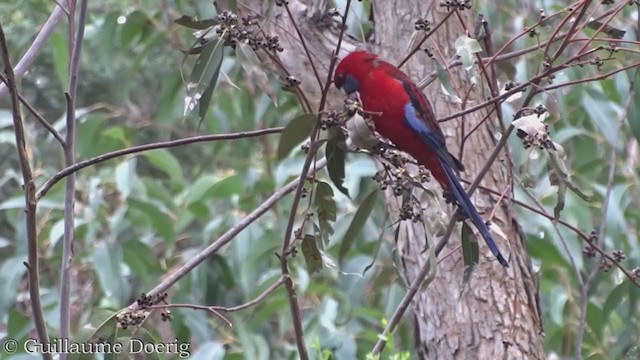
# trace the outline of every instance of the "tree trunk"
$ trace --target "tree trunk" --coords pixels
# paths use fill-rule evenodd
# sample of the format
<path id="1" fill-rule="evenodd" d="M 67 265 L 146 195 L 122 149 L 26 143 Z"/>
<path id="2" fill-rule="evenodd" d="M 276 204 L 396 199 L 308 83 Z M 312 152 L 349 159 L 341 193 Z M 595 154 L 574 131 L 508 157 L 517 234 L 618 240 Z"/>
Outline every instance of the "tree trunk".
<path id="1" fill-rule="evenodd" d="M 459 225 L 439 258 L 438 270 L 435 280 L 414 298 L 413 306 L 417 352 L 422 359 L 545 359 L 537 295 L 524 239 L 507 201 L 497 202 L 499 197 L 477 190 L 472 198 L 482 216 L 488 220 L 493 212 L 492 222 L 501 228 L 507 238 L 494 237 L 511 266 L 505 271 L 480 239 L 480 263 L 475 270 L 468 285 L 463 286 L 463 267 Z M 376 53 L 389 62 L 397 64 L 405 57 L 424 33 L 414 31 L 414 23 L 421 16 L 436 25 L 448 12 L 436 2 L 416 0 L 373 1 L 374 42 L 366 44 L 366 49 Z M 494 147 L 500 126 L 494 112 L 464 143 L 464 152 L 460 154 L 460 140 L 489 114 L 486 108 L 442 124 L 451 153 L 459 155 L 466 168 L 463 179 L 472 180 Z M 325 81 L 331 52 L 335 47 L 339 30 L 328 24 L 320 1 L 290 1 L 289 7 L 310 51 L 317 60 L 319 76 Z M 284 51 L 279 57 L 292 74 L 302 80 L 302 88 L 316 104 L 319 100 L 318 84 L 293 26 L 284 8 L 277 7 L 267 17 L 271 20 L 265 24 L 265 33 L 278 35 Z M 407 283 L 413 280 L 428 256 L 424 249 L 423 224 L 403 221 L 397 246 Z M 454 13 L 424 45 L 431 48 L 435 58 L 443 67 L 455 55 L 454 40 L 466 33 L 458 17 Z M 466 99 L 466 107 L 475 104 L 489 96 L 483 78 L 469 93 L 470 75 L 460 66 L 449 71 L 452 84 L 459 96 Z M 503 152 L 480 184 L 502 193 L 512 194 L 507 165 L 508 159 Z M 439 117 L 462 110 L 460 105 L 444 94 L 437 81 L 424 89 Z M 402 69 L 418 82 L 434 70 L 434 61 L 421 51 L 414 55 Z M 340 56 L 365 45 L 346 38 Z M 398 200 L 388 192 L 387 198 L 393 220 L 397 219 Z M 471 9 L 458 13 L 472 31 L 475 23 Z M 248 1 L 254 11 L 262 8 L 260 0 Z M 342 98 L 336 92 L 330 103 L 341 104 Z M 426 221 L 431 233 L 436 232 L 431 225 L 439 221 Z M 430 204 L 424 208 L 434 209 L 434 204 Z"/>

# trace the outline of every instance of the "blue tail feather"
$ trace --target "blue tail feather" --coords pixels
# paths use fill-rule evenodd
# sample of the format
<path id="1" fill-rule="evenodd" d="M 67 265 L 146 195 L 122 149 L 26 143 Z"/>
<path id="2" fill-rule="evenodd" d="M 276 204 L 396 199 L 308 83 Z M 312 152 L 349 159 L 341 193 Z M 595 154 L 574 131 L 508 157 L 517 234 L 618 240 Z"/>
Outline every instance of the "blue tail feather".
<path id="1" fill-rule="evenodd" d="M 477 211 L 463 187 L 462 187 L 453 171 L 447 164 L 440 160 L 441 165 L 444 169 L 451 186 L 451 190 L 459 206 L 479 231 L 491 251 L 501 265 L 508 268 L 508 264 L 506 260 L 502 255 L 489 230 L 486 224 Z"/>

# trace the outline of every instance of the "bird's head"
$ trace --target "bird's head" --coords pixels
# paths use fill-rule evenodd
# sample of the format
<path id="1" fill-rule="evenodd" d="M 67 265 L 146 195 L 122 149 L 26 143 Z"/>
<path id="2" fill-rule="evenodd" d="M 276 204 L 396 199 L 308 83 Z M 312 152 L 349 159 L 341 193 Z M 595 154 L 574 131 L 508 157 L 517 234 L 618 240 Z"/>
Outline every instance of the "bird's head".
<path id="1" fill-rule="evenodd" d="M 360 90 L 360 86 L 375 65 L 374 62 L 377 58 L 377 55 L 363 51 L 355 51 L 346 56 L 338 65 L 335 72 L 333 81 L 337 88 L 345 91 L 348 95 Z"/>

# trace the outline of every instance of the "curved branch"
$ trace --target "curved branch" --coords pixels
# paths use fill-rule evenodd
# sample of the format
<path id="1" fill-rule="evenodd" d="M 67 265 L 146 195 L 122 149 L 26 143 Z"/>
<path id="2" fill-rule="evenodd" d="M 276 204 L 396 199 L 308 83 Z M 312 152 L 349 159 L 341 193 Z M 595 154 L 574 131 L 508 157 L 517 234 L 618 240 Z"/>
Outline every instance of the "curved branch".
<path id="1" fill-rule="evenodd" d="M 174 140 L 136 146 L 118 150 L 100 155 L 95 157 L 75 164 L 60 171 L 44 183 L 36 195 L 36 199 L 43 197 L 54 185 L 67 176 L 89 166 L 96 164 L 122 156 L 162 148 L 169 148 L 184 145 L 202 142 L 237 139 L 260 136 L 270 134 L 279 133 L 283 131 L 283 127 L 225 134 L 218 134 L 197 136 Z"/>
<path id="2" fill-rule="evenodd" d="M 25 73 L 38 56 L 57 24 L 66 12 L 66 10 L 57 4 L 56 7 L 44 25 L 27 51 L 23 56 L 14 69 L 16 80 L 19 80 Z M 0 99 L 9 92 L 7 86 L 0 84 Z"/>
<path id="3" fill-rule="evenodd" d="M 298 185 L 300 180 L 298 177 L 274 193 L 265 201 L 232 228 L 175 271 L 169 275 L 159 284 L 146 295 L 152 296 L 165 291 L 193 269 L 219 250 L 225 245 L 235 238 L 236 235 L 246 228 L 270 209 L 282 198 L 293 191 Z M 317 162 L 315 170 L 321 170 L 326 164 L 326 159 L 322 159 Z M 137 309 L 138 305 L 135 303 L 130 306 L 130 309 Z"/>
<path id="4" fill-rule="evenodd" d="M 11 97 L 12 113 L 17 150 L 23 179 L 23 187 L 24 191 L 27 235 L 28 261 L 24 263 L 28 270 L 29 292 L 29 298 L 36 331 L 40 342 L 45 343 L 49 341 L 47 329 L 42 307 L 39 283 L 39 268 L 36 215 L 37 205 L 37 199 L 35 195 L 35 185 L 33 179 L 33 174 L 26 145 L 24 128 L 19 103 L 17 81 L 11 63 L 4 31 L 0 23 L 0 58 L 4 66 L 4 71 Z M 46 352 L 42 354 L 44 360 L 52 359 L 52 353 Z"/>

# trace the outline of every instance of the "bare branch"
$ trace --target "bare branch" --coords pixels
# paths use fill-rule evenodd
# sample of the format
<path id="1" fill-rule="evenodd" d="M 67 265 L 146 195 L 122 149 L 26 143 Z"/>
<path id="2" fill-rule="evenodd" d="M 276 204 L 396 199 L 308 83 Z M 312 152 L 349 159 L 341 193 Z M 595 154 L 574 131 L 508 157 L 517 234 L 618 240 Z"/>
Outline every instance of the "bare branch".
<path id="1" fill-rule="evenodd" d="M 39 199 L 45 195 L 54 185 L 67 176 L 89 166 L 96 164 L 126 155 L 162 148 L 168 148 L 197 143 L 202 142 L 237 139 L 260 136 L 268 134 L 273 134 L 282 132 L 284 128 L 279 127 L 250 131 L 225 134 L 217 134 L 196 136 L 175 140 L 146 144 L 118 150 L 100 155 L 95 157 L 75 164 L 60 171 L 44 183 L 37 193 L 36 198 Z"/>
<path id="2" fill-rule="evenodd" d="M 622 128 L 627 118 L 630 107 L 635 96 L 635 82 L 639 72 L 637 68 L 629 86 L 629 93 L 623 109 L 618 120 L 614 139 L 611 144 L 611 152 L 609 160 L 610 165 L 609 170 L 605 193 L 602 205 L 602 210 L 599 228 L 598 240 L 604 241 L 606 232 L 608 208 L 611 197 L 616 167 L 616 159 L 617 151 L 616 149 Z M 596 257 L 593 266 L 587 279 L 581 287 L 580 298 L 580 319 L 576 337 L 576 344 L 575 351 L 576 359 L 581 359 L 583 341 L 586 324 L 587 306 L 589 302 L 589 290 L 594 279 L 599 270 L 599 257 Z M 613 261 L 614 265 L 619 262 Z"/>
<path id="3" fill-rule="evenodd" d="M 231 228 L 211 244 L 172 273 L 165 277 L 163 281 L 148 293 L 149 297 L 165 291 L 197 266 L 203 262 L 209 257 L 214 254 L 231 241 L 237 235 L 274 206 L 281 198 L 290 193 L 298 186 L 300 180 L 299 178 L 292 181 L 274 193 L 265 201 L 245 217 L 235 226 Z M 317 164 L 316 170 L 323 168 L 326 164 L 326 159 L 320 159 Z M 130 308 L 134 309 L 138 308 L 137 304 L 133 303 Z"/>
<path id="4" fill-rule="evenodd" d="M 62 7 L 56 6 L 54 10 L 40 31 L 27 51 L 15 67 L 14 72 L 16 76 L 16 80 L 20 79 L 26 72 L 44 47 L 46 42 L 54 30 L 55 26 L 66 12 Z M 4 85 L 0 83 L 0 98 L 1 98 L 8 93 L 8 88 Z"/>
<path id="5" fill-rule="evenodd" d="M 19 92 L 18 97 L 20 101 L 29 111 L 36 119 L 39 122 L 54 136 L 63 147 L 66 146 L 66 142 L 60 133 L 39 113 L 37 109 L 30 104 Z M 0 79 L 3 83 L 7 83 L 6 77 L 0 73 Z"/>
<path id="6" fill-rule="evenodd" d="M 286 280 L 284 276 L 279 278 L 276 282 L 271 285 L 264 291 L 254 299 L 250 301 L 240 305 L 233 307 L 229 307 L 211 306 L 215 309 L 227 312 L 233 312 L 245 309 L 255 305 L 260 302 L 279 287 L 284 284 Z"/>
<path id="7" fill-rule="evenodd" d="M 318 72 L 316 68 L 315 63 L 308 48 L 305 40 L 292 14 L 287 1 L 282 1 L 291 22 L 295 29 L 299 39 L 305 52 L 318 83 L 319 89 L 323 89 L 323 85 Z"/>
<path id="8" fill-rule="evenodd" d="M 295 219 L 305 181 L 309 173 L 310 168 L 315 159 L 318 148 L 318 143 L 312 141 L 316 139 L 318 132 L 320 119 L 319 117 L 313 126 L 310 136 L 312 144 L 300 174 L 298 184 L 291 207 L 290 214 L 287 225 L 280 258 L 281 264 L 281 270 L 284 277 L 296 339 L 299 355 L 302 360 L 307 360 L 309 357 L 305 344 L 300 311 L 296 292 L 290 276 L 288 265 L 288 257 L 291 251 L 291 241 Z M 347 0 L 345 11 L 342 17 L 342 25 L 337 45 L 332 57 L 324 89 L 318 74 L 315 73 L 320 85 L 322 92 L 318 113 L 321 114 L 326 104 L 327 95 L 329 91 L 333 69 L 337 60 L 335 55 L 339 53 L 344 34 L 346 21 L 350 8 L 351 1 Z M 311 58 L 305 45 L 301 35 L 296 27 L 308 57 Z M 315 164 L 314 169 L 318 170 L 318 164 Z"/>
<path id="9" fill-rule="evenodd" d="M 39 285 L 39 268 L 36 215 L 37 201 L 35 194 L 35 185 L 33 179 L 33 175 L 26 146 L 25 136 L 19 101 L 18 91 L 14 72 L 11 63 L 4 31 L 0 24 L 0 57 L 4 65 L 4 72 L 11 99 L 13 120 L 15 132 L 16 146 L 21 167 L 25 200 L 26 223 L 27 231 L 28 263 L 24 263 L 28 270 L 30 301 L 36 330 L 40 342 L 45 343 L 49 341 L 47 330 L 42 308 Z M 46 360 L 52 359 L 51 353 L 45 352 L 41 355 Z"/>
<path id="10" fill-rule="evenodd" d="M 64 234 L 63 238 L 60 283 L 60 338 L 70 339 L 70 314 L 71 264 L 73 256 L 72 247 L 75 236 L 75 174 L 71 174 L 66 178 L 64 204 Z M 69 77 L 68 82 L 69 92 L 65 94 L 67 103 L 66 126 L 66 141 L 64 149 L 65 166 L 69 167 L 74 165 L 76 160 L 75 153 L 76 105 L 76 97 L 79 74 L 79 67 L 85 30 L 88 0 L 81 0 L 78 21 L 77 32 L 73 34 L 73 27 L 70 26 L 70 36 L 69 43 L 73 44 L 69 66 Z M 69 24 L 71 24 L 75 15 L 75 3 L 72 7 L 70 2 Z M 61 360 L 66 360 L 66 353 L 60 353 Z"/>

